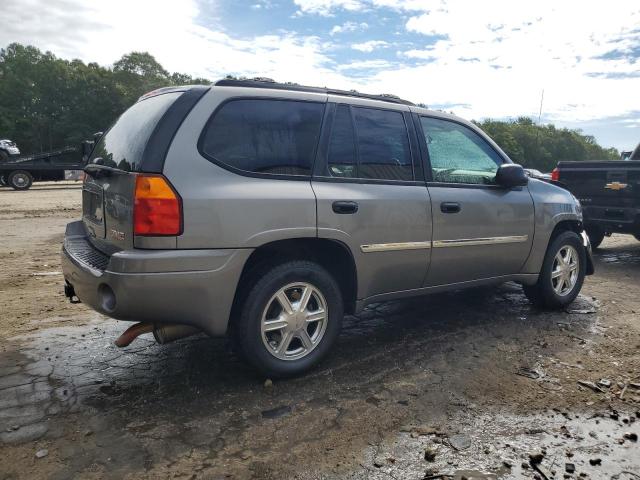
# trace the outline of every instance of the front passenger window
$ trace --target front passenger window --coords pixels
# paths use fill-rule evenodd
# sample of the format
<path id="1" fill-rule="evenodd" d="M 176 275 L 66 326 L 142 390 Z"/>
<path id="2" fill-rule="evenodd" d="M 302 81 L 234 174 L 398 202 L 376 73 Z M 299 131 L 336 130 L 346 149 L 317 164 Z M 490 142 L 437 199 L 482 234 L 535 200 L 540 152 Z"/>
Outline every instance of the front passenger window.
<path id="1" fill-rule="evenodd" d="M 504 162 L 494 149 L 474 131 L 458 123 L 446 120 L 428 117 L 420 117 L 430 159 L 433 182 L 473 184 L 493 184 L 498 167 Z"/>

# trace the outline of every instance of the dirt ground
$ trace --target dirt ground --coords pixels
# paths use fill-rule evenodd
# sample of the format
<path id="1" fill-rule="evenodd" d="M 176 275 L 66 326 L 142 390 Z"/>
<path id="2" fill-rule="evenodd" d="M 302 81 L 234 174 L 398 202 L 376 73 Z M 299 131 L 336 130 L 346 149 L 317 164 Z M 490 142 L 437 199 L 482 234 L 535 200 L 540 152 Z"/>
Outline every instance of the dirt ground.
<path id="1" fill-rule="evenodd" d="M 63 297 L 59 254 L 65 223 L 80 217 L 80 184 L 66 181 L 58 184 L 38 184 L 28 192 L 0 191 L 0 479 L 120 479 L 192 478 L 197 479 L 293 478 L 300 479 L 565 478 L 640 479 L 640 283 L 640 242 L 629 236 L 612 236 L 596 254 L 596 275 L 588 278 L 579 299 L 564 312 L 534 310 L 515 284 L 377 305 L 345 321 L 344 331 L 330 358 L 308 375 L 290 381 L 265 382 L 235 358 L 223 340 L 197 336 L 160 347 L 145 336 L 121 351 L 112 342 L 127 325 L 104 317 L 81 305 L 69 305 Z M 591 389 L 578 383 L 602 381 Z"/>

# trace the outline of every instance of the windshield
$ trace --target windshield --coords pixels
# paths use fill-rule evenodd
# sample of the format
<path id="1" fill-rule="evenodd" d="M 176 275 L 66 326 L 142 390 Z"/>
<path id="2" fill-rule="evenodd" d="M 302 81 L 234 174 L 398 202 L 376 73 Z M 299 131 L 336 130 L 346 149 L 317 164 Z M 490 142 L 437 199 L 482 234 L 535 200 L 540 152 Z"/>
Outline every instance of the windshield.
<path id="1" fill-rule="evenodd" d="M 92 153 L 89 163 L 99 164 L 127 171 L 138 171 L 141 166 L 142 156 L 148 140 L 159 120 L 175 100 L 180 96 L 183 92 L 173 92 L 150 97 L 136 103 L 122 114 L 108 131 L 98 142 Z"/>

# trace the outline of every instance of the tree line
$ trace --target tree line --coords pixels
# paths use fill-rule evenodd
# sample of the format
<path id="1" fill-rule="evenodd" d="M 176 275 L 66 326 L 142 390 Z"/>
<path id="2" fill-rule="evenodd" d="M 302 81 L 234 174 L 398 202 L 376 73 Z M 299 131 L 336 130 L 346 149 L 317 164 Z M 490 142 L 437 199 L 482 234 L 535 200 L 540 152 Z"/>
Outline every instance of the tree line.
<path id="1" fill-rule="evenodd" d="M 169 73 L 149 53 L 133 52 L 125 55 L 110 68 L 77 60 L 68 61 L 57 57 L 52 52 L 44 52 L 34 47 L 14 43 L 0 50 L 0 137 L 14 140 L 24 154 L 37 153 L 64 147 L 79 145 L 81 141 L 92 137 L 93 133 L 105 130 L 125 110 L 143 94 L 160 87 L 190 84 L 209 84 L 208 80 L 179 73 Z"/>
<path id="2" fill-rule="evenodd" d="M 180 73 L 170 73 L 147 52 L 133 52 L 125 55 L 110 67 L 101 66 L 96 63 L 85 63 L 80 60 L 65 60 L 31 46 L 14 43 L 0 50 L 0 138 L 7 138 L 16 142 L 24 154 L 36 153 L 79 144 L 82 140 L 90 138 L 95 132 L 105 130 L 127 108 L 146 92 L 165 86 L 193 84 L 210 84 L 209 80 Z M 531 118 L 522 117 L 512 121 L 485 120 L 476 123 L 490 135 L 513 160 L 527 167 L 549 172 L 559 160 L 573 160 L 616 159 L 619 155 L 616 149 L 600 147 L 592 136 L 585 135 L 577 130 L 561 129 L 551 125 L 536 125 Z"/>
<path id="3" fill-rule="evenodd" d="M 593 136 L 585 135 L 579 130 L 558 128 L 551 124 L 537 125 L 530 117 L 521 117 L 511 121 L 486 120 L 475 123 L 482 128 L 505 151 L 512 160 L 528 168 L 533 168 L 546 172 L 552 171 L 559 161 L 615 160 L 620 159 L 620 154 L 616 148 L 604 148 L 599 145 Z"/>

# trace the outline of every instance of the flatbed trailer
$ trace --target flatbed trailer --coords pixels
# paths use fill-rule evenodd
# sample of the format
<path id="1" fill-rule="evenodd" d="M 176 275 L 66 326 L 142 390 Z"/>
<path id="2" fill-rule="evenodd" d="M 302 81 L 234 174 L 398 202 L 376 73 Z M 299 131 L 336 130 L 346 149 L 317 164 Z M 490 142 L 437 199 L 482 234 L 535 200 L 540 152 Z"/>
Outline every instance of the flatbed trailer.
<path id="1" fill-rule="evenodd" d="M 84 145 L 80 147 L 69 147 L 54 151 L 38 154 L 13 158 L 0 162 L 0 184 L 19 190 L 26 190 L 30 188 L 34 181 L 56 181 L 65 180 L 65 170 L 83 170 L 86 164 L 86 149 Z"/>

